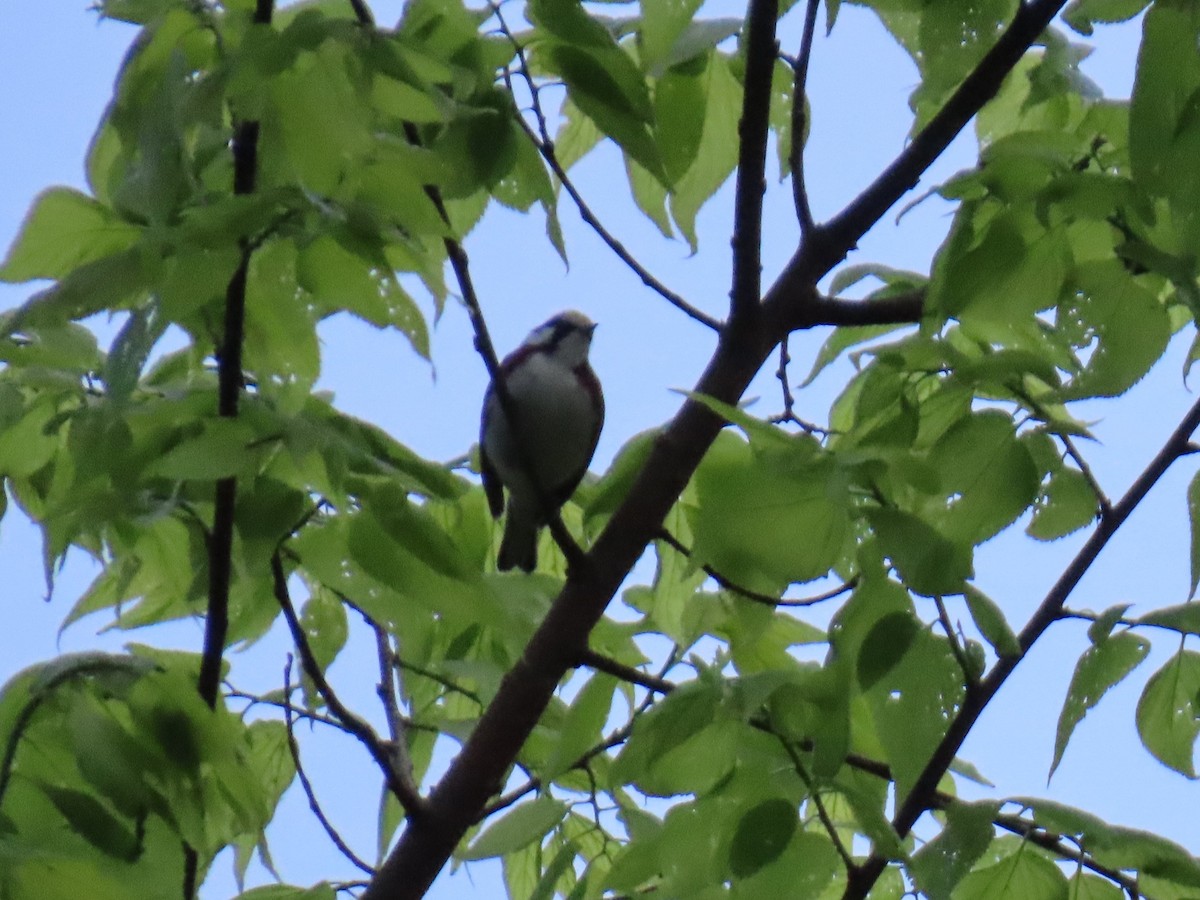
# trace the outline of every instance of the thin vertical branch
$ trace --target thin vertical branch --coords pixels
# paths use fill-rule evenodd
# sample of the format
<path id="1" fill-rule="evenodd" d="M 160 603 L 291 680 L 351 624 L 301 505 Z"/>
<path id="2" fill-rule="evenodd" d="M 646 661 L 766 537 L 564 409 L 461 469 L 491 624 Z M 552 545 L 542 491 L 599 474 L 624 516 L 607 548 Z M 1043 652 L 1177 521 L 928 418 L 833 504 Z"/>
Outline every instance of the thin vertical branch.
<path id="1" fill-rule="evenodd" d="M 814 224 L 804 173 L 804 159 L 805 135 L 808 125 L 806 86 L 817 12 L 820 0 L 807 0 L 805 17 L 799 53 L 794 67 L 791 119 L 791 145 L 789 159 L 792 181 L 793 200 L 802 236 L 812 231 Z"/>
<path id="2" fill-rule="evenodd" d="M 303 670 L 332 714 L 366 749 L 380 769 L 388 787 L 411 817 L 417 817 L 424 811 L 425 802 L 409 772 L 396 765 L 393 754 L 368 723 L 350 710 L 333 691 L 320 667 L 292 603 L 280 553 L 276 551 L 271 560 L 274 593 L 298 652 Z"/>
<path id="3" fill-rule="evenodd" d="M 772 79 L 778 52 L 776 33 L 779 0 L 751 0 L 747 16 L 745 45 L 746 67 L 741 118 L 738 125 L 739 155 L 736 181 L 733 238 L 733 274 L 730 298 L 730 322 L 754 318 L 761 296 L 761 260 L 762 204 L 766 186 L 765 171 Z"/>
<path id="4" fill-rule="evenodd" d="M 229 598 L 232 575 L 232 554 L 237 485 L 235 476 L 217 480 L 214 491 L 213 526 L 207 537 L 209 579 L 206 617 L 197 690 L 209 708 L 216 708 L 219 692 L 224 649 L 229 627 Z M 238 417 L 240 396 L 244 386 L 242 359 L 247 279 L 253 247 L 247 237 L 240 240 L 240 261 L 227 286 L 221 340 L 216 352 L 218 383 L 218 415 L 231 419 Z M 231 146 L 233 161 L 233 193 L 238 196 L 254 193 L 257 178 L 259 126 L 257 120 L 235 122 Z M 182 891 L 184 900 L 190 900 L 196 895 L 199 866 L 198 853 L 190 845 L 184 844 L 184 869 Z M 273 0 L 257 0 L 254 15 L 255 24 L 270 25 L 273 13 Z"/>
<path id="5" fill-rule="evenodd" d="M 388 633 L 384 627 L 368 619 L 375 634 L 380 681 L 376 689 L 384 708 L 389 731 L 391 756 L 393 768 L 403 773 L 406 781 L 416 789 L 416 780 L 407 741 L 407 723 L 399 708 L 397 684 L 398 670 L 395 664 L 396 656 L 392 649 Z"/>
<path id="6" fill-rule="evenodd" d="M 289 750 L 298 778 L 311 810 L 335 847 L 354 865 L 369 876 L 375 875 L 375 869 L 360 858 L 349 846 L 327 817 L 319 803 L 312 784 L 302 764 L 294 731 L 295 711 L 291 702 L 292 687 L 291 676 L 292 657 L 289 653 L 285 665 L 283 699 L 282 704 Z"/>

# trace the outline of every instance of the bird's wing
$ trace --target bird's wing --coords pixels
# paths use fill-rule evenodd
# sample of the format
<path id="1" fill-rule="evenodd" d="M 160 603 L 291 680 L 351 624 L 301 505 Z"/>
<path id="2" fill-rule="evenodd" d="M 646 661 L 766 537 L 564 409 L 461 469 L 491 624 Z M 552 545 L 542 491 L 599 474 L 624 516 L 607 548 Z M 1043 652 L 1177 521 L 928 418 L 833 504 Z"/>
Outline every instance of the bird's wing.
<path id="1" fill-rule="evenodd" d="M 591 461 L 594 455 L 603 426 L 605 410 L 603 396 L 598 379 L 590 366 L 585 364 L 575 371 L 584 386 L 596 401 L 598 413 L 587 454 L 580 468 L 567 480 L 553 490 L 547 499 L 552 502 L 556 509 L 566 503 L 571 497 L 587 472 Z"/>
<path id="2" fill-rule="evenodd" d="M 486 451 L 483 433 L 483 426 L 481 422 L 481 431 L 479 444 L 480 462 L 480 471 L 483 485 L 492 517 L 497 520 L 502 515 L 504 507 L 504 495 L 502 483 Z M 485 397 L 483 408 L 485 417 L 492 395 L 490 389 Z"/>

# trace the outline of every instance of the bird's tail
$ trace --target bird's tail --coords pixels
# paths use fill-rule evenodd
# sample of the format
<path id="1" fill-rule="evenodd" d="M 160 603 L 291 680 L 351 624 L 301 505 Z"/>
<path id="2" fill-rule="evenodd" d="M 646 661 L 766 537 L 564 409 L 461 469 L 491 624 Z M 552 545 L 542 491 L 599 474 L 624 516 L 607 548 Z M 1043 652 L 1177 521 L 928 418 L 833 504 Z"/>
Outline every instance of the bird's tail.
<path id="1" fill-rule="evenodd" d="M 500 571 L 506 571 L 517 567 L 526 572 L 531 572 L 536 568 L 537 558 L 538 526 L 521 517 L 513 516 L 511 507 L 499 551 L 497 566 Z"/>

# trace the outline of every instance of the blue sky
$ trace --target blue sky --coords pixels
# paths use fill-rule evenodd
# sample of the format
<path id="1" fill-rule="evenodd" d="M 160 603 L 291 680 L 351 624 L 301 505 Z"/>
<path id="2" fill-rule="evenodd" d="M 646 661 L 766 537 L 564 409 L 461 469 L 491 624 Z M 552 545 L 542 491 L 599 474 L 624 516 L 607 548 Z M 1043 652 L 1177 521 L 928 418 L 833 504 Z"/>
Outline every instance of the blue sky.
<path id="1" fill-rule="evenodd" d="M 670 416 L 681 400 L 673 390 L 693 385 L 712 348 L 711 336 L 651 293 L 607 251 L 564 200 L 561 209 L 571 262 L 569 271 L 543 241 L 541 219 L 498 210 L 467 241 L 474 275 L 498 350 L 512 349 L 529 329 L 563 307 L 578 307 L 600 322 L 592 361 L 605 386 L 609 417 L 593 469 L 601 472 L 626 439 Z M 1056 721 L 1071 670 L 1087 642 L 1082 623 L 1064 623 L 1033 651 L 982 719 L 963 751 L 996 784 L 997 795 L 1044 795 L 1082 806 L 1115 823 L 1158 831 L 1200 854 L 1200 833 L 1192 812 L 1200 806 L 1200 787 L 1161 767 L 1140 746 L 1133 725 L 1134 706 L 1145 679 L 1177 646 L 1159 634 L 1150 660 L 1081 724 L 1050 787 L 1046 783 Z M 0 104 L 6 128 L 0 156 L 0 244 L 8 245 L 35 194 L 51 184 L 83 185 L 82 163 L 90 135 L 108 99 L 114 75 L 133 31 L 120 23 L 99 22 L 83 3 L 7 0 L 0 4 Z M 466 316 L 452 303 L 434 329 L 433 366 L 413 356 L 402 336 L 339 320 L 323 326 L 323 387 L 334 392 L 342 408 L 376 422 L 422 454 L 446 460 L 464 453 L 475 439 L 486 372 L 473 351 Z M 810 83 L 814 127 L 806 160 L 815 217 L 831 215 L 875 175 L 902 145 L 910 123 L 907 96 L 917 82 L 914 68 L 867 11 L 846 4 L 830 40 L 817 40 Z M 1080 587 L 1070 605 L 1098 609 L 1129 601 L 1142 610 L 1187 600 L 1189 534 L 1183 492 L 1195 466 L 1184 460 L 1160 484 Z M 729 287 L 730 190 L 726 187 L 700 217 L 700 252 L 692 257 L 683 242 L 668 242 L 632 208 L 615 152 L 600 150 L 581 163 L 574 176 L 596 212 L 655 274 L 694 303 L 720 315 Z M 59 636 L 56 627 L 89 573 L 79 559 L 69 564 L 51 604 L 45 603 L 35 536 L 12 510 L 0 526 L 0 569 L 6 580 L 7 628 L 0 630 L 0 678 L 59 652 L 150 639 L 150 635 L 94 635 L 104 620 L 85 620 Z M 1180 372 L 1186 345 L 1176 342 L 1169 357 L 1122 402 L 1090 405 L 1079 414 L 1094 422 L 1102 443 L 1085 451 L 1110 495 L 1120 495 L 1193 399 L 1182 386 Z M 986 545 L 977 558 L 978 581 L 1018 628 L 1082 540 L 1077 536 L 1048 545 L 1032 544 L 1016 529 Z M 355 772 L 345 765 L 346 743 L 317 735 L 308 758 L 334 816 L 363 853 L 371 854 L 376 789 L 365 756 Z M 875 261 L 924 271 L 949 224 L 950 207 L 930 199 L 894 226 L 891 215 L 866 238 L 851 262 Z M 352 875 L 308 824 L 303 800 L 293 795 L 285 804 L 286 837 L 273 846 L 283 876 L 296 884 Z M 1129 95 L 1138 30 L 1135 24 L 1101 29 L 1086 71 L 1114 96 Z M 789 188 L 771 183 L 764 232 L 764 277 L 768 282 L 791 254 L 797 236 Z M 245 682 L 267 689 L 278 685 L 285 642 L 275 634 L 238 665 Z M 464 874 L 442 877 L 439 896 L 495 896 L 495 866 L 475 864 Z M 849 369 L 842 365 L 798 396 L 800 415 L 820 420 Z M 933 184 L 974 161 L 974 141 L 966 134 L 926 180 Z M 824 334 L 800 335 L 792 342 L 793 381 L 799 381 Z M 749 394 L 763 398 L 751 409 L 766 414 L 780 406 L 772 370 L 765 370 Z M 198 650 L 200 627 L 180 622 L 155 639 Z M 339 685 L 368 679 L 349 653 L 333 669 Z M 228 897 L 234 892 L 221 861 L 204 897 Z M 29 289 L 0 285 L 0 309 L 22 302 Z M 381 23 L 395 20 L 399 3 L 373 4 Z M 785 50 L 798 42 L 795 13 L 781 34 Z M 730 14 L 735 3 L 709 3 L 712 14 Z M 372 702 L 369 679 L 360 698 Z"/>

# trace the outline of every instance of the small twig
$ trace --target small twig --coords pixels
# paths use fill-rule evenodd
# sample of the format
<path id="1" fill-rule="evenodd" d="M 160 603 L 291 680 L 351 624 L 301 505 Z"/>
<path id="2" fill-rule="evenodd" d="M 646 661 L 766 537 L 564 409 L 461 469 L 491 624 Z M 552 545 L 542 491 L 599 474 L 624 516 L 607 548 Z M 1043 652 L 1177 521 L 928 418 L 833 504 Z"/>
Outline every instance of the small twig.
<path id="1" fill-rule="evenodd" d="M 440 685 L 450 692 L 456 693 L 473 701 L 482 708 L 486 705 L 478 694 L 457 684 L 444 676 L 404 660 L 397 654 L 392 654 L 392 661 L 398 670 L 408 671 L 429 679 Z M 378 622 L 359 604 L 343 592 L 322 582 L 322 587 L 334 594 L 339 600 L 359 614 L 372 629 L 383 628 L 382 624 Z M 408 719 L 405 724 L 409 727 L 422 727 Z"/>
<path id="2" fill-rule="evenodd" d="M 793 91 L 791 117 L 791 145 L 789 157 L 789 166 L 791 170 L 793 201 L 802 236 L 811 232 L 815 226 L 807 191 L 804 173 L 804 162 L 805 132 L 807 125 L 806 83 L 812 47 L 817 11 L 820 0 L 807 0 L 805 18 L 799 53 L 793 68 Z"/>
<path id="3" fill-rule="evenodd" d="M 794 409 L 795 399 L 791 389 L 788 371 L 788 366 L 791 360 L 789 353 L 789 338 L 786 334 L 779 344 L 779 364 L 776 375 L 780 383 L 784 409 L 779 421 L 793 421 L 795 417 Z"/>
<path id="4" fill-rule="evenodd" d="M 817 811 L 817 815 L 832 842 L 848 873 L 855 873 L 857 866 L 844 844 L 836 826 L 829 814 L 809 773 L 792 742 L 777 734 L 777 738 L 791 759 L 796 772 L 807 788 L 809 797 Z"/>
<path id="5" fill-rule="evenodd" d="M 332 717 L 308 710 L 296 709 L 290 702 L 286 703 L 282 700 L 276 700 L 242 691 L 229 686 L 228 682 L 225 696 L 229 699 L 247 701 L 247 705 L 240 711 L 242 715 L 255 706 L 266 706 L 281 710 L 291 705 L 293 717 L 314 723 L 318 723 L 333 728 L 346 734 L 353 735 L 342 723 Z"/>
<path id="6" fill-rule="evenodd" d="M 314 789 L 301 762 L 298 745 L 294 733 L 294 721 L 293 708 L 290 701 L 292 686 L 290 678 L 293 659 L 289 652 L 284 671 L 284 696 L 283 709 L 289 750 L 298 779 L 305 794 L 310 808 L 331 841 L 349 861 L 367 875 L 373 877 L 376 870 L 361 859 L 349 846 L 334 827 L 324 812 L 316 797 Z"/>
<path id="7" fill-rule="evenodd" d="M 499 31 L 512 43 L 518 62 L 517 72 L 527 84 L 531 95 L 531 108 L 537 124 L 537 132 L 521 116 L 516 119 L 574 203 L 581 217 L 610 249 L 645 285 L 692 319 L 715 331 L 721 331 L 722 323 L 686 301 L 683 297 L 670 289 L 646 269 L 600 221 L 586 202 L 557 157 L 549 130 L 547 118 L 540 102 L 539 89 L 529 69 L 524 48 L 516 38 L 505 20 L 499 4 L 493 0 L 489 5 L 499 24 Z"/>
<path id="8" fill-rule="evenodd" d="M 384 708 L 389 730 L 393 765 L 397 771 L 404 773 L 406 780 L 415 785 L 414 769 L 407 741 L 407 730 L 405 717 L 401 714 L 397 697 L 395 657 L 386 629 L 372 621 L 367 620 L 375 635 L 380 678 L 377 691 Z"/>
<path id="9" fill-rule="evenodd" d="M 1112 503 L 1103 489 L 1086 461 L 1069 435 L 1062 433 L 1056 433 L 1056 437 L 1062 442 L 1065 452 L 1074 462 L 1095 496 L 1098 505 L 1101 518 L 1110 517 L 1112 510 Z"/>
<path id="10" fill-rule="evenodd" d="M 802 598 L 791 599 L 787 598 L 780 599 L 775 605 L 781 607 L 807 607 L 836 598 L 852 590 L 857 586 L 858 576 L 854 576 L 838 586 L 821 593 Z"/>
<path id="11" fill-rule="evenodd" d="M 780 604 L 780 598 L 758 592 L 738 585 L 707 564 L 703 564 L 699 567 L 721 587 L 753 602 L 774 607 Z M 684 556 L 691 558 L 692 554 L 691 550 L 676 538 L 664 527 L 657 533 L 656 538 L 662 541 Z"/>
<path id="12" fill-rule="evenodd" d="M 661 678 L 615 660 L 589 648 L 582 653 L 579 663 L 627 682 L 638 685 L 650 691 L 665 694 L 673 690 L 676 685 Z"/>
<path id="13" fill-rule="evenodd" d="M 303 670 L 334 717 L 340 721 L 350 733 L 360 741 L 380 768 L 391 791 L 410 815 L 417 815 L 424 811 L 424 801 L 410 774 L 395 766 L 392 753 L 367 722 L 349 710 L 332 689 L 321 670 L 291 601 L 280 553 L 276 551 L 271 560 L 274 592 L 300 657 Z"/>
<path id="14" fill-rule="evenodd" d="M 967 691 L 973 690 L 978 680 L 976 674 L 972 672 L 965 652 L 941 595 L 934 595 L 933 599 L 937 609 L 939 622 L 945 633 L 953 655 L 964 677 L 964 686 Z"/>
<path id="15" fill-rule="evenodd" d="M 806 607 L 835 598 L 853 589 L 857 582 L 855 577 L 839 586 L 819 594 L 803 598 L 783 598 L 761 593 L 742 586 L 732 581 L 708 564 L 701 564 L 700 569 L 721 587 L 749 601 L 772 607 Z M 665 528 L 661 528 L 656 537 L 684 556 L 692 558 L 692 551 Z"/>
<path id="16" fill-rule="evenodd" d="M 372 12 L 366 4 L 364 0 L 348 0 L 360 25 L 367 27 L 373 27 L 375 23 Z"/>
<path id="17" fill-rule="evenodd" d="M 624 742 L 631 735 L 639 716 L 646 712 L 654 702 L 654 694 L 649 692 L 639 705 L 631 714 L 628 722 L 598 744 L 581 755 L 568 769 L 586 768 L 592 759 L 611 748 Z M 481 821 L 499 810 L 510 806 L 526 795 L 540 788 L 543 783 L 540 778 L 532 777 L 524 784 L 504 794 L 485 806 L 477 821 Z M 677 644 L 671 650 L 657 677 L 661 680 L 674 665 L 678 656 Z M 667 693 L 675 687 L 668 682 L 663 683 L 669 686 Z"/>
<path id="18" fill-rule="evenodd" d="M 782 413 L 771 416 L 766 420 L 771 424 L 776 425 L 791 424 L 812 435 L 827 436 L 840 433 L 836 430 L 827 428 L 801 418 L 794 413 Z"/>
<path id="19" fill-rule="evenodd" d="M 999 827 L 1026 838 L 1064 859 L 1068 859 L 1118 884 L 1128 892 L 1137 882 L 1120 872 L 1099 864 L 1080 848 L 1076 850 L 1060 842 L 1060 838 L 1017 816 L 1001 814 L 992 821 Z M 855 769 L 889 782 L 894 780 L 890 767 L 886 763 L 855 753 L 849 753 L 845 759 L 846 764 Z M 795 750 L 812 753 L 813 743 L 810 739 L 794 742 L 788 741 L 765 720 L 755 719 L 748 724 L 776 737 L 795 760 Z M 935 792 L 930 808 L 943 810 L 961 800 L 940 790 Z"/>
<path id="20" fill-rule="evenodd" d="M 484 807 L 476 821 L 482 821 L 493 814 L 514 804 L 527 795 L 540 789 L 544 783 L 542 779 L 533 777 L 523 784 L 501 795 Z M 577 758 L 566 770 L 570 771 L 585 768 L 593 758 L 628 740 L 633 728 L 633 720 Z"/>
<path id="21" fill-rule="evenodd" d="M 762 202 L 766 186 L 765 170 L 772 78 L 778 50 L 775 32 L 778 15 L 778 0 L 751 0 L 746 18 L 744 88 L 738 130 L 739 150 L 734 203 L 732 283 L 730 293 L 730 322 L 753 319 L 760 305 L 761 295 Z"/>

